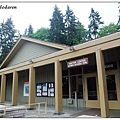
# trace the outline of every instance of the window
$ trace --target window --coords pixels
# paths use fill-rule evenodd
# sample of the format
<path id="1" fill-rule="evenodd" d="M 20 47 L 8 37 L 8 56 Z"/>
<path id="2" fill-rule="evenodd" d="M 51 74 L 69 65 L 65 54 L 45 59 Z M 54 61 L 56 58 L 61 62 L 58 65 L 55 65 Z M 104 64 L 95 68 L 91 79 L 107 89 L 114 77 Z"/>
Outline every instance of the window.
<path id="1" fill-rule="evenodd" d="M 108 75 L 106 76 L 107 84 L 108 98 L 108 100 L 117 100 L 117 93 L 115 79 L 115 75 Z"/>
<path id="2" fill-rule="evenodd" d="M 83 97 L 83 86 L 82 79 L 82 75 L 78 76 L 78 98 L 82 99 Z"/>
<path id="3" fill-rule="evenodd" d="M 71 82 L 71 90 L 72 98 L 75 98 L 75 93 L 73 92 L 77 91 L 77 97 L 78 99 L 82 99 L 83 97 L 83 88 L 82 79 L 82 75 L 78 75 L 80 76 L 72 76 L 70 77 L 71 79 L 70 78 Z"/>
<path id="4" fill-rule="evenodd" d="M 68 77 L 63 77 L 62 80 L 62 92 L 63 98 L 69 98 L 69 81 Z"/>
<path id="5" fill-rule="evenodd" d="M 75 99 L 73 98 L 75 98 L 75 93 L 73 92 L 77 91 L 77 97 L 78 99 L 82 99 L 83 97 L 83 86 L 82 79 L 82 75 L 77 76 L 77 75 L 73 76 L 70 76 L 70 83 L 71 87 L 70 85 L 71 91 L 71 98 Z M 63 98 L 69 98 L 69 80 L 68 76 L 64 77 L 63 76 L 62 83 L 63 86 L 62 87 L 63 94 Z"/>
<path id="6" fill-rule="evenodd" d="M 96 77 L 89 77 L 88 76 L 87 81 L 88 95 L 88 100 L 97 100 L 97 95 L 96 82 Z"/>
<path id="7" fill-rule="evenodd" d="M 76 84 L 76 76 L 72 76 L 70 77 L 71 83 L 71 97 L 74 98 L 75 98 L 75 93 L 73 92 L 77 91 Z"/>

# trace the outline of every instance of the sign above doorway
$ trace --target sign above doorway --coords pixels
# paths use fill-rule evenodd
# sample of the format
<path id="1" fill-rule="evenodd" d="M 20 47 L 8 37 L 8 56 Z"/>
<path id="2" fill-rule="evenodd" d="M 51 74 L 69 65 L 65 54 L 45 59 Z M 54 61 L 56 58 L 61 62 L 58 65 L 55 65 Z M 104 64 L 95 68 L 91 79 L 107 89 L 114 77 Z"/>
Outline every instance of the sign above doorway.
<path id="1" fill-rule="evenodd" d="M 88 58 L 85 58 L 76 60 L 68 62 L 67 61 L 67 66 L 68 68 L 73 67 L 84 65 L 88 64 Z"/>

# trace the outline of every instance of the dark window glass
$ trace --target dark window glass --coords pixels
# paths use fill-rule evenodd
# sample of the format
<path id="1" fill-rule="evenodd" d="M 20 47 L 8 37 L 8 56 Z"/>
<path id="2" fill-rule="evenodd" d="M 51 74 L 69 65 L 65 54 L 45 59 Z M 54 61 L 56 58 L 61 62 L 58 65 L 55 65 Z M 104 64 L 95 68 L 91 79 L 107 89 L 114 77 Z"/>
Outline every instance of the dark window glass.
<path id="1" fill-rule="evenodd" d="M 88 95 L 88 100 L 97 100 L 97 95 L 96 82 L 96 78 L 94 77 L 89 77 L 88 76 L 87 81 Z"/>
<path id="2" fill-rule="evenodd" d="M 72 98 L 75 98 L 75 93 L 73 92 L 77 91 L 76 88 L 76 76 L 72 76 L 71 78 L 70 76 L 71 84 L 71 90 Z"/>
<path id="3" fill-rule="evenodd" d="M 68 70 L 63 70 L 62 73 L 63 76 L 68 76 Z"/>
<path id="4" fill-rule="evenodd" d="M 80 75 L 81 76 L 76 77 L 78 76 L 72 76 L 70 77 L 71 83 L 71 90 L 72 98 L 75 98 L 75 91 L 77 91 L 77 97 L 78 99 L 83 98 L 83 87 L 82 80 L 82 76 Z"/>
<path id="5" fill-rule="evenodd" d="M 71 86 L 71 98 L 73 98 L 74 100 L 75 96 L 75 91 L 77 91 L 77 97 L 78 99 L 82 99 L 83 97 L 83 87 L 82 80 L 82 76 L 80 75 L 81 76 L 76 77 L 78 76 L 71 76 L 70 79 L 71 84 L 70 82 Z M 62 85 L 63 94 L 63 98 L 69 98 L 69 78 L 67 77 L 63 77 L 62 82 L 63 87 Z"/>
<path id="6" fill-rule="evenodd" d="M 117 69 L 117 63 L 115 62 L 108 62 L 110 63 L 105 63 L 105 70 L 108 70 Z"/>
<path id="7" fill-rule="evenodd" d="M 82 67 L 73 67 L 75 68 L 71 68 L 70 71 L 70 75 L 82 74 Z"/>
<path id="8" fill-rule="evenodd" d="M 97 71 L 97 66 L 96 65 L 92 65 L 90 66 L 84 66 L 83 71 L 84 69 L 84 73 L 92 73 Z"/>
<path id="9" fill-rule="evenodd" d="M 108 100 L 117 100 L 117 95 L 116 86 L 115 79 L 115 75 L 108 75 L 106 76 L 107 84 L 108 98 Z"/>
<path id="10" fill-rule="evenodd" d="M 78 77 L 78 98 L 81 98 L 82 100 L 83 96 L 83 86 L 82 79 L 82 75 L 81 75 L 79 76 Z"/>
<path id="11" fill-rule="evenodd" d="M 62 82 L 62 89 L 63 95 L 62 93 L 63 97 L 64 98 L 69 98 L 69 82 L 68 77 L 63 77 Z"/>

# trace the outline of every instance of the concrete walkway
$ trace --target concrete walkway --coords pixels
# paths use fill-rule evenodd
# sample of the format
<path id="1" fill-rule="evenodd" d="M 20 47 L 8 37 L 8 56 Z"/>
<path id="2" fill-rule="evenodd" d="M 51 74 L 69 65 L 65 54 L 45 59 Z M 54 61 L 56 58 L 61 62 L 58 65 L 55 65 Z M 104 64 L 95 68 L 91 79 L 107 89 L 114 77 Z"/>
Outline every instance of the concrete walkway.
<path id="1" fill-rule="evenodd" d="M 87 111 L 91 110 L 87 108 L 83 108 L 67 107 L 63 107 L 63 111 L 59 114 L 55 114 L 55 110 L 54 106 L 47 106 L 47 114 L 38 116 L 38 110 L 37 106 L 36 109 L 30 110 L 26 109 L 25 114 L 25 116 L 23 117 L 30 118 L 39 118 L 37 117 L 44 118 L 77 118 L 81 117 L 84 118 L 88 117 L 86 118 L 91 117 L 89 118 L 94 117 L 98 117 L 96 118 L 100 117 L 99 118 L 101 117 L 99 113 L 99 115 L 95 113 L 93 114 L 95 115 L 83 114 L 82 115 L 79 113 L 88 113 L 85 111 Z M 110 114 L 109 118 L 120 118 L 120 110 L 110 110 Z M 5 104 L 9 106 L 11 105 L 11 103 L 7 101 Z M 40 107 L 41 112 L 44 111 L 44 107 Z M 100 109 L 99 112 L 100 114 Z"/>

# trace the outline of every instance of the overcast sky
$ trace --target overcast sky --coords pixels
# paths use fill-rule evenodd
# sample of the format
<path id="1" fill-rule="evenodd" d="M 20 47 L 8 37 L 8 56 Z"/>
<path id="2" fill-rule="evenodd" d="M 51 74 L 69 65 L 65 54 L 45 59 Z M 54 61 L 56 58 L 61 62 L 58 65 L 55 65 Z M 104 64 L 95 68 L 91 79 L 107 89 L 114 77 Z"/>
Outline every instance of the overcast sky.
<path id="1" fill-rule="evenodd" d="M 19 30 L 21 34 L 23 34 L 26 27 L 27 29 L 30 23 L 33 27 L 34 28 L 34 32 L 38 29 L 42 27 L 49 27 L 50 23 L 49 19 L 52 18 L 52 14 L 54 9 L 55 4 L 57 4 L 58 7 L 62 12 L 64 15 L 68 4 L 70 8 L 73 11 L 77 18 L 78 17 L 80 22 L 87 28 L 89 22 L 88 18 L 90 14 L 92 7 L 96 12 L 97 10 L 102 18 L 102 22 L 103 20 L 106 26 L 107 25 L 111 22 L 117 23 L 118 19 L 119 12 L 118 8 L 118 4 L 117 2 L 115 3 L 112 2 L 108 3 L 103 2 L 99 3 L 85 3 L 73 3 L 52 3 L 30 3 L 1 3 L 0 1 L 0 6 L 7 6 L 5 5 L 12 6 L 17 6 L 17 9 L 0 9 L 0 24 L 3 20 L 3 19 L 5 20 L 11 16 L 14 24 L 17 30 Z"/>

